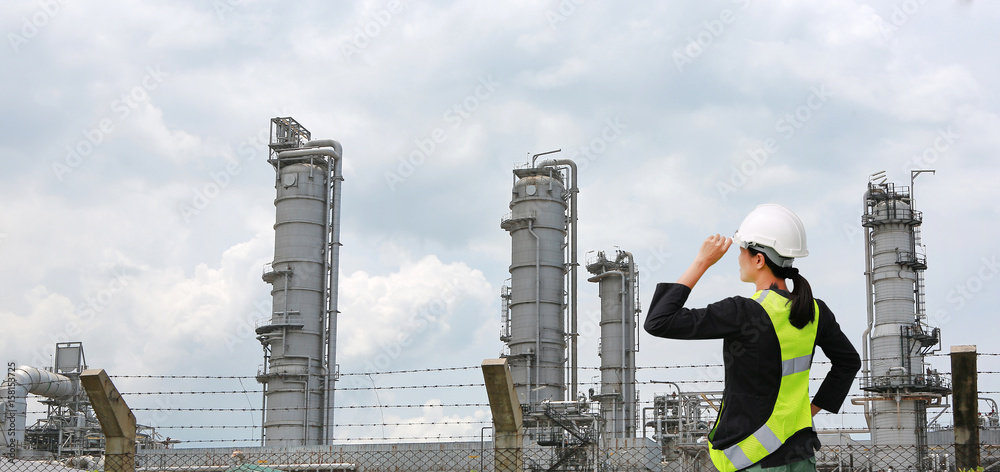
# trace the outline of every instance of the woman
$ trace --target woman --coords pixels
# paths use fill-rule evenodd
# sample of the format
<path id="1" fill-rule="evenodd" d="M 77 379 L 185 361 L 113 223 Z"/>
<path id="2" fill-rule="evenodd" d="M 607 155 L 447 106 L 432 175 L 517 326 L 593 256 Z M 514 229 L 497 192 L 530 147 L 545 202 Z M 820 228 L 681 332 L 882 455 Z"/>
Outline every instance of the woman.
<path id="1" fill-rule="evenodd" d="M 721 409 L 709 437 L 711 458 L 716 467 L 723 472 L 741 470 L 816 471 L 814 453 L 820 445 L 812 426 L 812 417 L 821 410 L 838 412 L 860 368 L 860 356 L 840 328 L 833 314 L 823 302 L 813 298 L 809 284 L 792 265 L 794 259 L 808 255 L 804 227 L 795 214 L 780 205 L 768 204 L 759 206 L 747 216 L 732 239 L 716 235 L 705 240 L 693 262 L 676 283 L 658 283 L 645 323 L 645 330 L 654 336 L 677 339 L 723 339 L 723 355 L 725 366 L 725 387 Z M 750 298 L 738 296 L 727 298 L 700 309 L 683 308 L 687 297 L 706 270 L 720 260 L 733 243 L 739 246 L 740 279 L 755 285 L 756 293 Z M 810 403 L 809 396 L 809 370 L 815 346 L 819 346 L 833 366 Z M 786 279 L 791 279 L 793 289 L 789 292 Z"/>

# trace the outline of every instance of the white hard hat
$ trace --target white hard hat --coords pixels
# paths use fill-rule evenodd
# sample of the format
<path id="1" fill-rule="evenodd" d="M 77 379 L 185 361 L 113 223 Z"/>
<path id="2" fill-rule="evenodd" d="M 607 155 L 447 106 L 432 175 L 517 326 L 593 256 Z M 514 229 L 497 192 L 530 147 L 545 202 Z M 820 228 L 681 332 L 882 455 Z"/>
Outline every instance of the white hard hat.
<path id="1" fill-rule="evenodd" d="M 791 267 L 794 258 L 804 257 L 808 255 L 805 230 L 801 221 L 793 212 L 782 206 L 775 204 L 763 204 L 758 206 L 746 216 L 733 238 L 733 242 L 744 248 L 752 248 L 762 252 L 770 259 L 781 267 Z"/>

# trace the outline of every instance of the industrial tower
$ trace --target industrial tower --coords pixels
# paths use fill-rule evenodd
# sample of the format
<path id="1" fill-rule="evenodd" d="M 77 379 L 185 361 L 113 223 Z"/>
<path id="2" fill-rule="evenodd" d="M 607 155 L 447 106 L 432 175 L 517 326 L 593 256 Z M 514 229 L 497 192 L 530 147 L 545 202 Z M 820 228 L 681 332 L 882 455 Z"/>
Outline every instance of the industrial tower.
<path id="1" fill-rule="evenodd" d="M 638 338 L 637 333 L 639 308 L 638 291 L 638 272 L 632 253 L 618 250 L 614 259 L 609 259 L 603 251 L 587 263 L 586 270 L 595 275 L 587 280 L 598 283 L 601 302 L 601 315 L 600 322 L 601 332 L 599 354 L 601 361 L 601 379 L 600 392 L 592 395 L 590 399 L 600 401 L 600 412 L 605 421 L 604 438 L 636 438 L 637 424 L 637 396 L 635 374 L 636 367 L 635 354 L 638 350 Z"/>
<path id="2" fill-rule="evenodd" d="M 562 401 L 567 399 L 566 373 L 569 369 L 572 382 L 568 399 L 574 399 L 576 394 L 575 363 L 575 325 L 567 334 L 567 316 L 570 324 L 575 324 L 575 312 L 569 314 L 566 309 L 571 303 L 575 309 L 575 287 L 571 288 L 567 298 L 566 283 L 567 273 L 574 282 L 577 267 L 575 245 L 566 243 L 568 229 L 575 237 L 575 180 L 571 189 L 567 189 L 560 165 L 572 164 L 572 161 L 545 161 L 534 167 L 516 169 L 509 214 L 502 219 L 501 227 L 510 233 L 512 240 L 511 284 L 503 293 L 504 308 L 501 338 L 510 350 L 508 356 L 516 392 L 522 405 L 538 406 L 542 401 Z M 571 364 L 567 369 L 567 346 L 570 352 Z M 567 265 L 567 252 L 573 261 Z"/>
<path id="3" fill-rule="evenodd" d="M 272 315 L 257 327 L 256 332 L 264 350 L 264 364 L 258 369 L 257 380 L 264 385 L 262 441 L 269 446 L 294 446 L 327 444 L 332 437 L 333 423 L 334 385 L 338 375 L 336 355 L 340 213 L 342 170 L 342 149 L 339 142 L 332 140 L 310 140 L 310 132 L 291 117 L 272 118 L 269 161 L 275 168 L 276 207 L 274 260 L 264 267 L 262 279 L 271 285 Z"/>
<path id="4" fill-rule="evenodd" d="M 891 453 L 876 454 L 877 469 L 927 470 L 927 408 L 939 405 L 950 390 L 939 374 L 925 363 L 924 356 L 940 348 L 940 328 L 930 328 L 926 323 L 923 273 L 927 266 L 925 251 L 920 241 L 919 229 L 923 215 L 913 207 L 912 180 L 921 173 L 934 171 L 915 170 L 911 172 L 911 186 L 897 186 L 885 180 L 884 171 L 873 175 L 864 197 L 865 207 L 862 223 L 865 230 L 868 324 L 862 341 L 864 354 L 863 381 L 865 411 L 870 427 L 872 443 L 876 446 L 888 446 Z"/>

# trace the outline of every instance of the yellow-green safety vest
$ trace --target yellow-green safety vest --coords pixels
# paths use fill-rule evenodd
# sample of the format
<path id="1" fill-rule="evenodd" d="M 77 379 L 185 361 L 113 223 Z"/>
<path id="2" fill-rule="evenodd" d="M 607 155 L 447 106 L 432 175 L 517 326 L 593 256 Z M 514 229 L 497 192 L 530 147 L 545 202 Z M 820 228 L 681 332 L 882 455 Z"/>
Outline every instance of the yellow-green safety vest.
<path id="1" fill-rule="evenodd" d="M 746 438 L 725 449 L 717 449 L 710 443 L 715 428 L 709 436 L 710 456 L 714 465 L 722 472 L 732 472 L 749 467 L 776 451 L 788 438 L 798 431 L 813 426 L 809 395 L 809 373 L 816 336 L 819 316 L 818 304 L 814 303 L 816 315 L 813 321 L 800 330 L 792 325 L 789 320 L 791 301 L 770 290 L 762 290 L 754 294 L 752 299 L 760 303 L 767 313 L 777 334 L 781 355 L 781 376 L 778 394 L 772 413 L 763 425 Z M 719 419 L 722 415 L 724 403 L 719 412 Z"/>

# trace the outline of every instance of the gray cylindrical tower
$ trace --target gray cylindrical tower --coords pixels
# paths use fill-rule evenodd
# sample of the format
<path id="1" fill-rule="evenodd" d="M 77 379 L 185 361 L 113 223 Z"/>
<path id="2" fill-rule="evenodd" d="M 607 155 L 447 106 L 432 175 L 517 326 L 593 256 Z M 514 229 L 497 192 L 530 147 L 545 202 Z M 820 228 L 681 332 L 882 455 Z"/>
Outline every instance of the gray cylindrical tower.
<path id="1" fill-rule="evenodd" d="M 323 393 L 322 380 L 324 357 L 323 334 L 325 330 L 324 290 L 325 200 L 327 185 L 327 170 L 317 164 L 294 163 L 278 168 L 275 234 L 275 253 L 270 272 L 265 272 L 264 279 L 272 285 L 272 316 L 268 332 L 261 335 L 269 337 L 270 357 L 268 368 L 271 377 L 267 385 L 268 414 L 264 424 L 268 445 L 291 445 L 318 444 L 321 437 Z"/>
<path id="2" fill-rule="evenodd" d="M 515 389 L 522 404 L 536 405 L 545 400 L 563 400 L 566 394 L 565 369 L 566 365 L 565 286 L 566 266 L 565 253 L 567 230 L 567 191 L 560 172 L 551 168 L 516 169 L 509 214 L 502 220 L 501 227 L 509 232 L 512 240 L 511 286 L 508 298 L 509 314 L 509 361 Z"/>
<path id="3" fill-rule="evenodd" d="M 587 262 L 587 270 L 595 275 L 587 281 L 598 282 L 601 305 L 601 337 L 599 355 L 601 359 L 601 383 L 600 392 L 592 397 L 600 402 L 602 417 L 605 421 L 604 437 L 609 439 L 616 438 L 632 438 L 636 436 L 637 413 L 636 407 L 637 399 L 635 380 L 636 322 L 638 310 L 638 272 L 631 254 L 624 251 L 618 251 L 615 260 L 608 260 L 603 250 L 595 259 Z"/>
<path id="4" fill-rule="evenodd" d="M 899 265 L 897 259 L 901 252 L 908 252 L 912 244 L 912 227 L 920 223 L 919 214 L 914 214 L 908 202 L 897 193 L 895 197 L 876 203 L 869 224 L 871 228 L 872 262 L 875 320 L 871 342 L 871 374 L 873 379 L 882 379 L 888 385 L 906 383 L 914 365 L 913 351 L 900 349 L 906 345 L 902 336 L 903 328 L 913 325 L 915 318 L 914 290 L 916 277 L 912 268 Z M 893 401 L 877 401 L 872 403 L 872 437 L 876 444 L 916 446 L 918 442 L 916 435 L 921 406 L 915 400 L 902 400 L 898 405 Z M 922 369 L 922 362 L 918 357 L 916 364 L 917 369 Z"/>
<path id="5" fill-rule="evenodd" d="M 892 454 L 878 454 L 878 467 L 900 470 L 910 467 L 921 471 L 926 453 L 926 413 L 928 404 L 934 404 L 934 399 L 949 392 L 937 373 L 924 364 L 924 355 L 939 344 L 939 329 L 931 329 L 924 324 L 923 277 L 926 261 L 919 239 L 919 227 L 923 221 L 921 213 L 914 210 L 909 187 L 897 187 L 890 183 L 870 183 L 866 193 L 863 226 L 867 228 L 866 271 L 869 280 L 870 326 L 865 341 L 867 345 L 864 388 L 870 394 L 870 429 L 874 445 L 896 447 Z"/>
<path id="6" fill-rule="evenodd" d="M 334 140 L 308 141 L 309 133 L 291 118 L 274 118 L 272 122 L 271 163 L 276 169 L 276 211 L 274 260 L 264 268 L 263 280 L 271 285 L 272 316 L 257 327 L 258 337 L 265 349 L 265 361 L 256 378 L 264 385 L 264 406 L 263 433 L 267 446 L 293 446 L 323 444 L 329 440 L 332 428 L 333 384 L 336 373 L 337 270 L 339 249 L 340 147 Z"/>

